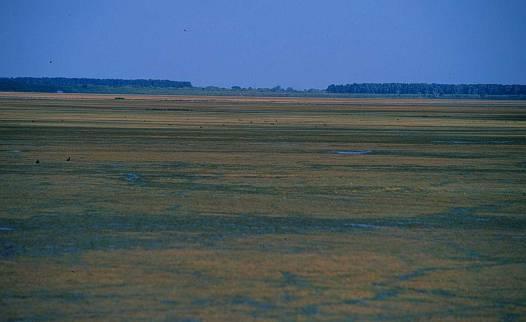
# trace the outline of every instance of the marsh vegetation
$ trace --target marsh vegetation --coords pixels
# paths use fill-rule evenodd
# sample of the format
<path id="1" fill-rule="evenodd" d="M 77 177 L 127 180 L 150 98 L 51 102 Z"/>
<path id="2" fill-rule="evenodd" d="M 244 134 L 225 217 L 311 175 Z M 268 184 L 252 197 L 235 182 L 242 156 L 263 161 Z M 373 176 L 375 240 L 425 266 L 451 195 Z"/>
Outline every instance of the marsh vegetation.
<path id="1" fill-rule="evenodd" d="M 0 94 L 0 312 L 5 320 L 120 320 L 123 316 L 139 320 L 312 320 L 322 317 L 327 320 L 425 319 L 430 320 L 518 320 L 526 318 L 526 125 L 526 106 L 524 101 L 335 99 L 144 96 L 126 96 L 124 101 L 109 95 Z"/>

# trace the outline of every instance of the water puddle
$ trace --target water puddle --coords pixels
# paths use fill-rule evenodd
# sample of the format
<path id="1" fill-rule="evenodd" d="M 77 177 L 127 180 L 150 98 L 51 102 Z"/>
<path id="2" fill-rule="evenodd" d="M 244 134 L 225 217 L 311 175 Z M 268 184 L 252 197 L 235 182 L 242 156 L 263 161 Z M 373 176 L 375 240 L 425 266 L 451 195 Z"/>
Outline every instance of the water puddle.
<path id="1" fill-rule="evenodd" d="M 505 144 L 514 143 L 511 141 L 499 141 L 495 140 L 493 141 L 489 141 L 486 143 L 495 144 Z"/>
<path id="2" fill-rule="evenodd" d="M 498 140 L 482 141 L 478 141 L 458 140 L 437 140 L 439 141 L 434 141 L 431 143 L 438 144 L 461 145 L 470 145 L 491 144 L 497 144 L 495 145 L 502 144 L 507 144 L 514 143 L 511 141 Z"/>
<path id="3" fill-rule="evenodd" d="M 436 271 L 438 269 L 432 268 L 421 268 L 414 271 L 404 274 L 400 275 L 399 278 L 400 281 L 407 281 L 422 277 L 422 276 L 426 276 L 425 275 Z"/>
<path id="4" fill-rule="evenodd" d="M 137 182 L 141 180 L 141 177 L 138 175 L 134 173 L 127 173 L 126 176 L 126 180 L 129 182 L 133 183 Z"/>
<path id="5" fill-rule="evenodd" d="M 359 228 L 372 229 L 379 228 L 379 226 L 369 224 L 365 224 L 354 223 L 350 224 L 345 224 L 345 226 L 353 228 Z"/>
<path id="6" fill-rule="evenodd" d="M 0 227 L 0 231 L 12 231 L 16 230 L 14 228 L 6 227 Z"/>
<path id="7" fill-rule="evenodd" d="M 333 153 L 340 155 L 364 155 L 368 154 L 372 152 L 371 150 L 338 150 L 340 151 L 336 151 Z"/>

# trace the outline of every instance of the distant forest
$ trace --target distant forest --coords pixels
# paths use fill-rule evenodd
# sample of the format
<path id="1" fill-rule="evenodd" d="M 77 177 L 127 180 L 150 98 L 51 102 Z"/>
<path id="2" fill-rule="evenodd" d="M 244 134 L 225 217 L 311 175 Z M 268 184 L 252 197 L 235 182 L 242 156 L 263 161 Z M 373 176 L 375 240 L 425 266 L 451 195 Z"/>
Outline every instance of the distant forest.
<path id="1" fill-rule="evenodd" d="M 407 83 L 406 83 L 356 83 L 344 85 L 329 85 L 326 91 L 329 93 L 362 94 L 404 95 L 411 95 L 432 96 L 436 97 L 454 95 L 476 95 L 480 97 L 493 96 L 521 96 L 526 95 L 526 85 L 511 85 L 489 84 L 460 84 L 456 85 L 448 84 Z"/>
<path id="2" fill-rule="evenodd" d="M 24 91 L 47 92 L 79 92 L 90 91 L 105 88 L 158 88 L 167 89 L 192 88 L 191 82 L 184 81 L 180 81 L 141 79 L 130 80 L 118 79 L 102 79 L 80 78 L 43 78 L 21 77 L 15 78 L 0 78 L 0 91 Z"/>
<path id="3" fill-rule="evenodd" d="M 132 80 L 118 79 L 64 78 L 15 77 L 17 78 L 0 78 L 0 91 L 27 92 L 101 93 L 110 94 L 191 95 L 240 96 L 268 96 L 291 97 L 400 97 L 445 98 L 476 98 L 499 99 L 526 99 L 526 85 L 474 84 L 452 84 L 402 83 L 357 83 L 342 85 L 331 85 L 324 89 L 314 89 L 296 90 L 290 87 L 284 89 L 280 85 L 270 88 L 258 88 L 234 86 L 227 88 L 213 86 L 195 87 L 188 81 L 182 81 L 139 79 Z"/>

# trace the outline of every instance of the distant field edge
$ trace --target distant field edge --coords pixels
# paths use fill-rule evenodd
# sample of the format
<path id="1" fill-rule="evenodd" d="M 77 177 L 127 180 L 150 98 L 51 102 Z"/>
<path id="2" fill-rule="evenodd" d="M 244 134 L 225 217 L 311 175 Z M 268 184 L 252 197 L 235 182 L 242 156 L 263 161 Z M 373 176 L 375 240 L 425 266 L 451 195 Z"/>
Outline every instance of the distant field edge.
<path id="1" fill-rule="evenodd" d="M 250 92 L 246 91 L 226 90 L 218 91 L 220 90 L 202 90 L 198 88 L 180 89 L 168 90 L 164 89 L 134 90 L 126 90 L 120 91 L 117 89 L 111 90 L 91 91 L 61 91 L 57 92 L 41 91 L 28 91 L 24 90 L 10 91 L 0 91 L 0 94 L 53 94 L 66 96 L 69 94 L 88 95 L 123 96 L 172 96 L 221 97 L 246 97 L 263 98 L 267 97 L 272 98 L 337 98 L 382 99 L 457 99 L 480 100 L 526 100 L 526 95 L 488 95 L 484 96 L 476 95 L 442 95 L 438 96 L 432 95 L 425 95 L 403 94 L 398 95 L 386 94 L 355 94 L 318 92 L 290 92 L 280 93 L 276 92 L 254 91 Z"/>
<path id="2" fill-rule="evenodd" d="M 320 96 L 279 96 L 261 95 L 257 96 L 225 95 L 198 95 L 194 93 L 162 94 L 118 93 L 84 93 L 80 92 L 64 93 L 38 92 L 0 91 L 0 100 L 73 100 L 109 100 L 117 102 L 135 101 L 140 100 L 193 102 L 228 102 L 237 103 L 242 102 L 284 104 L 292 103 L 297 104 L 307 103 L 308 104 L 330 104 L 337 103 L 346 104 L 350 103 L 355 104 L 383 104 L 390 101 L 395 105 L 404 104 L 414 105 L 415 104 L 430 104 L 451 101 L 465 102 L 470 105 L 484 104 L 496 101 L 506 104 L 520 104 L 525 100 L 498 98 L 500 99 L 451 97 L 446 98 L 426 97 L 407 97 L 399 96 L 395 97 L 379 96 L 348 96 L 342 95 Z"/>

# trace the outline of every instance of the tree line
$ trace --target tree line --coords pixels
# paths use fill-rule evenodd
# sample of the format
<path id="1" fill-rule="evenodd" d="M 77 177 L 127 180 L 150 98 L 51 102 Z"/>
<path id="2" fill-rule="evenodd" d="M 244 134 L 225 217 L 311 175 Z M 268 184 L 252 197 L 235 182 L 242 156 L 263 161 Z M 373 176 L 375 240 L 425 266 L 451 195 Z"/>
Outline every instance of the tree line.
<path id="1" fill-rule="evenodd" d="M 66 92 L 82 90 L 83 88 L 94 87 L 102 87 L 117 88 L 121 87 L 144 88 L 192 88 L 191 82 L 185 81 L 158 80 L 146 79 L 136 79 L 132 80 L 118 79 L 104 79 L 82 78 L 61 78 L 63 77 L 53 78 L 17 77 L 15 78 L 0 78 L 0 91 L 26 91 L 53 92 L 62 91 Z"/>
<path id="2" fill-rule="evenodd" d="M 526 98 L 526 85 L 476 84 L 393 83 L 357 83 L 341 85 L 330 84 L 325 91 L 321 89 L 299 90 L 277 86 L 270 88 L 243 88 L 239 86 L 233 86 L 229 88 L 224 88 L 212 86 L 204 87 L 195 87 L 188 81 L 180 81 L 145 79 L 137 79 L 131 80 L 117 79 L 71 78 L 55 77 L 57 78 L 17 77 L 13 78 L 0 78 L 0 91 L 47 92 L 64 92 L 109 93 L 181 93 L 200 94 L 248 95 L 323 96 L 329 96 L 333 94 L 346 94 L 351 95 L 355 94 L 367 96 L 396 96 L 403 95 L 423 97 L 449 97 L 454 96 L 515 98 L 522 99 Z"/>
<path id="3" fill-rule="evenodd" d="M 330 93 L 363 94 L 398 95 L 411 95 L 432 96 L 439 97 L 445 95 L 476 95 L 481 97 L 502 95 L 511 96 L 522 96 L 526 95 L 526 85 L 512 85 L 490 84 L 439 84 L 417 83 L 355 83 L 343 85 L 331 85 L 325 90 Z"/>

